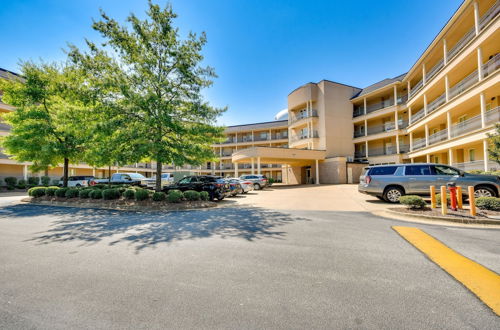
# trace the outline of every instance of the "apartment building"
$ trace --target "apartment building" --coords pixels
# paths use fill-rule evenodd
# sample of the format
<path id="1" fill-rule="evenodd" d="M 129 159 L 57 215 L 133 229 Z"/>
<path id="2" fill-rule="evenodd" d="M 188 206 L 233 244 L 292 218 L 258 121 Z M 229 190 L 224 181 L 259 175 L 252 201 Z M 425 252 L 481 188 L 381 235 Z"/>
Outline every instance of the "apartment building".
<path id="1" fill-rule="evenodd" d="M 288 119 L 226 127 L 227 140 L 212 147 L 219 160 L 200 166 L 164 166 L 164 172 L 183 171 L 200 174 L 210 174 L 233 177 L 252 173 L 265 175 L 289 184 L 306 183 L 356 183 L 362 169 L 368 164 L 380 164 L 422 162 L 436 162 L 449 164 L 464 170 L 487 170 L 500 169 L 500 165 L 488 160 L 487 133 L 494 133 L 494 125 L 500 122 L 499 98 L 500 92 L 499 70 L 500 64 L 500 0 L 465 0 L 407 73 L 386 79 L 364 88 L 355 87 L 328 80 L 308 83 L 297 88 L 288 95 Z M 19 164 L 4 155 L 0 155 L 0 176 L 27 174 L 29 164 Z M 113 171 L 136 171 L 147 176 L 154 172 L 154 164 L 148 163 L 113 169 Z M 92 174 L 105 177 L 105 169 L 92 169 L 84 164 L 71 166 L 72 175 Z M 0 112 L 13 111 L 13 107 L 0 103 Z M 61 176 L 61 168 L 51 169 L 49 174 Z M 8 127 L 0 125 L 0 134 L 8 134 Z"/>

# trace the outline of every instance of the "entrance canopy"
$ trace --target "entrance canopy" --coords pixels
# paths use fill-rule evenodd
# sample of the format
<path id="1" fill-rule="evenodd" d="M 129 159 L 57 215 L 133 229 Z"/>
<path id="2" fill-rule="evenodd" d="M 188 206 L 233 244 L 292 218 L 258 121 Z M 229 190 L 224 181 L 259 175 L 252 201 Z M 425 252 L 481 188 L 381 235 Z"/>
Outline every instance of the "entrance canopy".
<path id="1" fill-rule="evenodd" d="M 251 162 L 256 159 L 261 163 L 276 164 L 285 164 L 293 166 L 305 166 L 313 164 L 317 161 L 325 159 L 326 151 L 322 150 L 295 149 L 291 148 L 266 147 L 254 147 L 246 149 L 240 150 L 232 154 L 232 163 L 246 163 Z"/>

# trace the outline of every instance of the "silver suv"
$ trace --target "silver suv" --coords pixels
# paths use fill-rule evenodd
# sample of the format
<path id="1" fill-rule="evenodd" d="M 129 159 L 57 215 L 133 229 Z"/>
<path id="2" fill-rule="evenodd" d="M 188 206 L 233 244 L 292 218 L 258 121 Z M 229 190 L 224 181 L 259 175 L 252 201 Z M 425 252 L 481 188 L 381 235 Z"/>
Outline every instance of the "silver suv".
<path id="1" fill-rule="evenodd" d="M 362 193 L 372 195 L 388 202 L 395 203 L 399 202 L 399 198 L 405 194 L 429 196 L 429 187 L 434 184 L 439 192 L 439 186 L 446 186 L 450 181 L 463 188 L 463 193 L 467 196 L 467 186 L 474 186 L 475 197 L 491 196 L 498 197 L 500 192 L 500 177 L 493 175 L 482 175 L 466 173 L 456 168 L 450 166 L 439 164 L 420 163 L 402 164 L 372 166 L 365 169 L 364 173 L 360 177 L 360 182 L 357 190 Z"/>
<path id="2" fill-rule="evenodd" d="M 253 175 L 244 175 L 240 176 L 240 179 L 250 181 L 252 182 L 255 190 L 259 190 L 264 188 L 268 186 L 269 184 L 267 177 L 264 175 L 255 175 L 251 174 Z"/>

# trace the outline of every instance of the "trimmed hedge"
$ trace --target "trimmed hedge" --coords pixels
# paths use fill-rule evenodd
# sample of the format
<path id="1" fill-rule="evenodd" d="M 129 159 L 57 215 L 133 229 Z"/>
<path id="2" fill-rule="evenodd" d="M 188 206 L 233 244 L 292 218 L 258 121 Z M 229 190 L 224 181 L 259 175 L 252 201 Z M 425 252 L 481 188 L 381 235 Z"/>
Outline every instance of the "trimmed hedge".
<path id="1" fill-rule="evenodd" d="M 50 182 L 50 177 L 46 176 L 42 176 L 41 179 L 41 184 L 44 186 L 49 186 Z"/>
<path id="2" fill-rule="evenodd" d="M 93 191 L 89 189 L 82 189 L 80 190 L 79 191 L 79 197 L 83 199 L 89 198 L 90 197 L 90 193 Z"/>
<path id="3" fill-rule="evenodd" d="M 137 189 L 135 192 L 135 198 L 138 202 L 139 201 L 145 200 L 149 198 L 149 194 L 148 190 L 142 189 Z"/>
<path id="4" fill-rule="evenodd" d="M 16 187 L 20 189 L 25 189 L 27 185 L 25 180 L 23 179 L 19 179 L 21 180 L 18 180 Z M 34 185 L 30 185 L 31 187 L 36 186 Z"/>
<path id="5" fill-rule="evenodd" d="M 66 197 L 66 193 L 68 189 L 69 188 L 61 188 L 55 191 L 55 196 L 58 197 Z"/>
<path id="6" fill-rule="evenodd" d="M 32 197 L 41 197 L 45 195 L 46 193 L 46 188 L 44 187 L 35 187 L 28 190 L 28 195 Z"/>
<path id="7" fill-rule="evenodd" d="M 48 197 L 49 196 L 54 196 L 56 191 L 57 190 L 61 188 L 58 187 L 50 186 L 45 189 L 45 192 Z"/>
<path id="8" fill-rule="evenodd" d="M 102 195 L 103 199 L 107 200 L 111 200 L 118 199 L 120 196 L 119 190 L 114 188 L 110 189 L 106 189 L 102 190 Z"/>
<path id="9" fill-rule="evenodd" d="M 210 195 L 209 194 L 207 191 L 203 191 L 201 192 L 200 193 L 200 199 L 204 201 L 206 201 L 210 199 Z"/>
<path id="10" fill-rule="evenodd" d="M 79 196 L 79 189 L 75 188 L 69 188 L 66 190 L 65 197 L 68 198 L 74 198 Z"/>
<path id="11" fill-rule="evenodd" d="M 196 191 L 192 190 L 188 190 L 184 192 L 184 196 L 187 200 L 191 201 L 195 201 L 200 200 L 200 193 Z"/>
<path id="12" fill-rule="evenodd" d="M 399 200 L 401 204 L 405 205 L 410 209 L 421 209 L 427 206 L 426 202 L 423 199 L 422 197 L 415 195 L 407 195 L 405 196 L 401 196 Z"/>
<path id="13" fill-rule="evenodd" d="M 40 178 L 38 177 L 28 177 L 28 184 L 32 185 L 34 186 L 39 185 L 40 181 Z"/>
<path id="14" fill-rule="evenodd" d="M 475 200 L 475 204 L 478 208 L 483 210 L 500 211 L 500 198 L 492 197 L 480 197 Z"/>
<path id="15" fill-rule="evenodd" d="M 102 190 L 98 189 L 93 189 L 92 191 L 91 189 L 90 195 L 89 193 L 90 198 L 95 199 L 101 199 L 103 196 Z"/>
<path id="16" fill-rule="evenodd" d="M 167 196 L 164 192 L 154 192 L 152 196 L 152 200 L 155 201 L 162 201 L 166 200 Z"/>
<path id="17" fill-rule="evenodd" d="M 123 196 L 127 199 L 135 199 L 135 190 L 133 189 L 127 189 L 123 194 Z"/>
<path id="18" fill-rule="evenodd" d="M 6 177 L 4 180 L 7 186 L 15 187 L 17 183 L 17 178 L 15 177 Z"/>
<path id="19" fill-rule="evenodd" d="M 172 190 L 168 192 L 167 198 L 168 202 L 174 203 L 178 203 L 183 199 L 184 195 L 181 191 L 177 190 Z"/>

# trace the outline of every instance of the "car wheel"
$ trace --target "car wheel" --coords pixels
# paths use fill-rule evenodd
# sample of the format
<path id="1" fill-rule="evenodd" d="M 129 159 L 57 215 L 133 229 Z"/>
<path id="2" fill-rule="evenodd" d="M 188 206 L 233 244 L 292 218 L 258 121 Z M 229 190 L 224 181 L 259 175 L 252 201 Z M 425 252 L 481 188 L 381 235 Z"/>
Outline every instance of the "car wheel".
<path id="1" fill-rule="evenodd" d="M 389 187 L 389 188 L 385 190 L 383 197 L 385 201 L 392 203 L 397 203 L 399 202 L 399 198 L 404 195 L 404 193 L 402 189 L 398 187 Z"/>
<path id="2" fill-rule="evenodd" d="M 82 186 L 79 184 L 77 184 L 76 187 L 79 188 Z"/>
<path id="3" fill-rule="evenodd" d="M 254 189 L 256 190 L 260 190 L 261 188 L 260 184 L 256 183 L 254 183 Z"/>
<path id="4" fill-rule="evenodd" d="M 483 186 L 479 186 L 475 188 L 474 193 L 475 198 L 484 197 L 496 197 L 494 190 L 488 187 Z"/>

